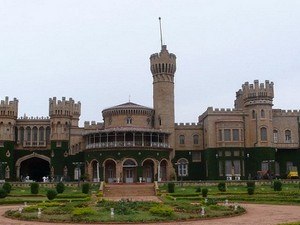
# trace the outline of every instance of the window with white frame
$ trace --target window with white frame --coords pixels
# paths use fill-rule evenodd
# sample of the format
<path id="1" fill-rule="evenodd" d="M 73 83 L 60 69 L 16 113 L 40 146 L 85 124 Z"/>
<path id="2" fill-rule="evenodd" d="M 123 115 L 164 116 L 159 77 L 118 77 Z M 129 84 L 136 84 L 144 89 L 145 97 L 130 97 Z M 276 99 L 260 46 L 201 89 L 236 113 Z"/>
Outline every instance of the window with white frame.
<path id="1" fill-rule="evenodd" d="M 183 159 L 178 160 L 176 164 L 177 164 L 178 172 L 178 176 L 182 177 L 184 176 L 188 176 L 188 160 L 183 158 Z"/>
<path id="2" fill-rule="evenodd" d="M 289 130 L 285 130 L 285 143 L 291 143 L 292 141 L 291 135 L 291 131 Z"/>
<path id="3" fill-rule="evenodd" d="M 180 135 L 179 138 L 179 144 L 183 145 L 184 143 L 185 145 L 185 136 L 184 135 Z"/>
<path id="4" fill-rule="evenodd" d="M 273 141 L 274 143 L 278 143 L 278 130 L 273 130 Z"/>

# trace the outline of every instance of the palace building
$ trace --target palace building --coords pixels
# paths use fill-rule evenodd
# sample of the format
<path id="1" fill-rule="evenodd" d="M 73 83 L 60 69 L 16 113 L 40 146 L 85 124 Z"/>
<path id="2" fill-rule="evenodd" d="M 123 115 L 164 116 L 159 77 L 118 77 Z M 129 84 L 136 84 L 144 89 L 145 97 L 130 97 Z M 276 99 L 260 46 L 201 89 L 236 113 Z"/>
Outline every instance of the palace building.
<path id="1" fill-rule="evenodd" d="M 243 84 L 241 89 L 237 91 L 233 109 L 220 109 L 210 107 L 198 117 L 198 122 L 189 124 L 175 123 L 174 114 L 175 109 L 174 100 L 174 78 L 176 70 L 176 56 L 168 52 L 167 47 L 163 45 L 160 52 L 150 56 L 150 67 L 153 79 L 153 109 L 132 102 L 128 102 L 102 110 L 103 122 L 85 122 L 83 127 L 78 126 L 81 113 L 81 103 L 75 101 L 71 98 L 58 100 L 54 97 L 49 99 L 49 117 L 18 117 L 18 99 L 11 100 L 7 97 L 0 103 L 0 180 L 22 180 L 27 179 L 39 181 L 48 176 L 56 181 L 62 180 L 69 181 L 79 180 L 82 176 L 90 181 L 121 182 L 125 183 L 162 181 L 175 180 L 242 179 L 257 178 L 258 174 L 262 174 L 285 178 L 292 167 L 300 169 L 300 149 L 299 145 L 300 121 L 300 112 L 296 110 L 282 110 L 273 108 L 274 86 L 272 82 L 267 81 L 260 83 L 256 79 L 253 84 L 247 82 Z"/>

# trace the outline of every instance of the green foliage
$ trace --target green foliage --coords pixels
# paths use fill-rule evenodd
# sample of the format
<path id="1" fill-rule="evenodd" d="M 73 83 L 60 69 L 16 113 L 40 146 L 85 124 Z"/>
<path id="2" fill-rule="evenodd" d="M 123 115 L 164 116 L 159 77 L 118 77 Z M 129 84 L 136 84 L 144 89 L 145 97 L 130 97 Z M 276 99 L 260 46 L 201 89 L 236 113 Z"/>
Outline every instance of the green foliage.
<path id="1" fill-rule="evenodd" d="M 56 189 L 57 193 L 61 194 L 62 193 L 64 192 L 65 188 L 65 187 L 64 183 L 60 182 L 58 184 L 57 182 Z"/>
<path id="2" fill-rule="evenodd" d="M 201 192 L 201 187 L 199 185 L 196 189 L 196 192 Z"/>
<path id="3" fill-rule="evenodd" d="M 208 193 L 208 189 L 207 188 L 203 188 L 202 191 L 202 197 L 207 197 Z"/>
<path id="4" fill-rule="evenodd" d="M 156 206 L 154 206 L 149 209 L 149 211 L 151 214 L 163 217 L 171 217 L 173 215 L 174 211 L 171 207 L 160 205 Z"/>
<path id="5" fill-rule="evenodd" d="M 175 184 L 173 183 L 168 183 L 168 193 L 174 193 L 175 191 Z"/>
<path id="6" fill-rule="evenodd" d="M 7 193 L 5 189 L 1 188 L 0 191 L 0 198 L 5 198 L 7 195 Z"/>
<path id="7" fill-rule="evenodd" d="M 247 187 L 251 187 L 255 188 L 255 181 L 247 181 Z"/>
<path id="8" fill-rule="evenodd" d="M 82 208 L 75 208 L 72 213 L 73 216 L 84 216 L 95 215 L 96 213 L 97 212 L 93 209 L 89 207 L 86 207 Z"/>
<path id="9" fill-rule="evenodd" d="M 90 184 L 88 183 L 83 183 L 82 186 L 82 193 L 87 194 L 89 193 L 90 188 Z"/>
<path id="10" fill-rule="evenodd" d="M 57 191 L 52 189 L 48 190 L 46 195 L 49 200 L 53 200 L 57 195 Z"/>
<path id="11" fill-rule="evenodd" d="M 39 192 L 39 184 L 37 183 L 31 183 L 30 187 L 31 193 L 32 194 L 38 194 Z"/>
<path id="12" fill-rule="evenodd" d="M 218 190 L 222 192 L 225 192 L 226 190 L 226 183 L 224 182 L 220 182 L 218 185 Z"/>
<path id="13" fill-rule="evenodd" d="M 9 194 L 12 188 L 12 185 L 10 183 L 6 182 L 5 182 L 2 187 L 7 193 L 8 194 Z"/>
<path id="14" fill-rule="evenodd" d="M 217 203 L 216 199 L 210 198 L 208 198 L 206 203 L 204 203 L 208 206 L 213 205 L 217 205 Z"/>
<path id="15" fill-rule="evenodd" d="M 247 186 L 247 191 L 248 195 L 253 195 L 254 193 L 255 188 L 251 186 L 249 186 L 248 188 Z"/>
<path id="16" fill-rule="evenodd" d="M 282 191 L 282 182 L 279 180 L 274 180 L 273 187 L 274 185 L 273 189 L 274 187 L 274 191 Z"/>

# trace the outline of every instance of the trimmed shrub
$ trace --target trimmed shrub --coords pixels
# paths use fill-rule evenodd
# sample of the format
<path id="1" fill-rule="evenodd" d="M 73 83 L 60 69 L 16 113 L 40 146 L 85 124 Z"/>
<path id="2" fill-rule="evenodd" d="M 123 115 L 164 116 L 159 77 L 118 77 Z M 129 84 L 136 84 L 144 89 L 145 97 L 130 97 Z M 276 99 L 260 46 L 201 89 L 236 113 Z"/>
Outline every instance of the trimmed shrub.
<path id="1" fill-rule="evenodd" d="M 5 182 L 2 187 L 7 193 L 8 194 L 9 194 L 12 188 L 12 185 L 10 183 L 6 182 Z"/>
<path id="2" fill-rule="evenodd" d="M 83 183 L 82 186 L 82 193 L 87 194 L 89 193 L 90 188 L 90 184 L 88 183 Z"/>
<path id="3" fill-rule="evenodd" d="M 72 213 L 73 216 L 87 216 L 96 214 L 96 211 L 93 209 L 89 207 L 84 207 L 82 208 L 75 208 Z"/>
<path id="4" fill-rule="evenodd" d="M 31 194 L 38 194 L 39 192 L 39 184 L 37 183 L 31 183 L 30 188 L 31 190 Z"/>
<path id="5" fill-rule="evenodd" d="M 202 197 L 207 197 L 208 193 L 208 189 L 207 188 L 203 188 L 202 191 Z"/>
<path id="6" fill-rule="evenodd" d="M 57 193 L 61 194 L 62 193 L 64 192 L 65 188 L 65 187 L 64 183 L 60 182 L 58 184 L 57 182 L 56 189 Z"/>
<path id="7" fill-rule="evenodd" d="M 0 198 L 5 198 L 7 195 L 7 193 L 5 189 L 1 188 L 0 191 Z"/>
<path id="8" fill-rule="evenodd" d="M 254 193 L 254 189 L 256 188 L 252 187 L 247 187 L 247 191 L 248 195 L 253 195 Z"/>
<path id="9" fill-rule="evenodd" d="M 282 182 L 279 180 L 274 180 L 274 184 L 273 182 L 274 187 L 274 191 L 282 191 Z"/>
<path id="10" fill-rule="evenodd" d="M 46 195 L 49 200 L 53 200 L 57 195 L 57 191 L 53 189 L 49 189 L 51 190 L 48 190 Z"/>
<path id="11" fill-rule="evenodd" d="M 220 182 L 218 185 L 218 190 L 222 192 L 225 192 L 226 190 L 226 183 L 224 182 Z"/>
<path id="12" fill-rule="evenodd" d="M 173 183 L 168 183 L 168 193 L 174 193 L 175 191 L 175 184 Z"/>
<path id="13" fill-rule="evenodd" d="M 255 188 L 255 181 L 248 181 L 247 183 L 247 187 L 251 187 Z"/>
<path id="14" fill-rule="evenodd" d="M 201 187 L 199 185 L 196 189 L 196 192 L 201 192 Z"/>
<path id="15" fill-rule="evenodd" d="M 167 206 L 162 206 L 158 205 L 160 206 L 154 206 L 149 209 L 149 212 L 154 215 L 165 217 L 169 217 L 173 215 L 174 211 L 173 209 Z"/>

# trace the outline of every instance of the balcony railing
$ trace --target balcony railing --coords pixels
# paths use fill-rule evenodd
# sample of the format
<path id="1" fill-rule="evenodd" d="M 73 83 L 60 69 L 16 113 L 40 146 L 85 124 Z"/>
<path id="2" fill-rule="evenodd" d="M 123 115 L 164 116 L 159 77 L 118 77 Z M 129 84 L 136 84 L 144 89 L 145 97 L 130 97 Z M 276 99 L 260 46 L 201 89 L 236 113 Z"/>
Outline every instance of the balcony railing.
<path id="1" fill-rule="evenodd" d="M 156 147 L 163 148 L 168 148 L 170 147 L 168 143 L 152 142 L 153 143 L 147 142 L 149 143 L 144 143 L 144 145 L 142 145 L 142 143 L 130 141 L 122 142 L 123 141 L 119 141 L 115 142 L 105 142 L 88 144 L 86 145 L 86 149 L 101 148 L 112 148 L 117 147 L 115 148 L 126 147 L 151 147 L 158 148 Z"/>

